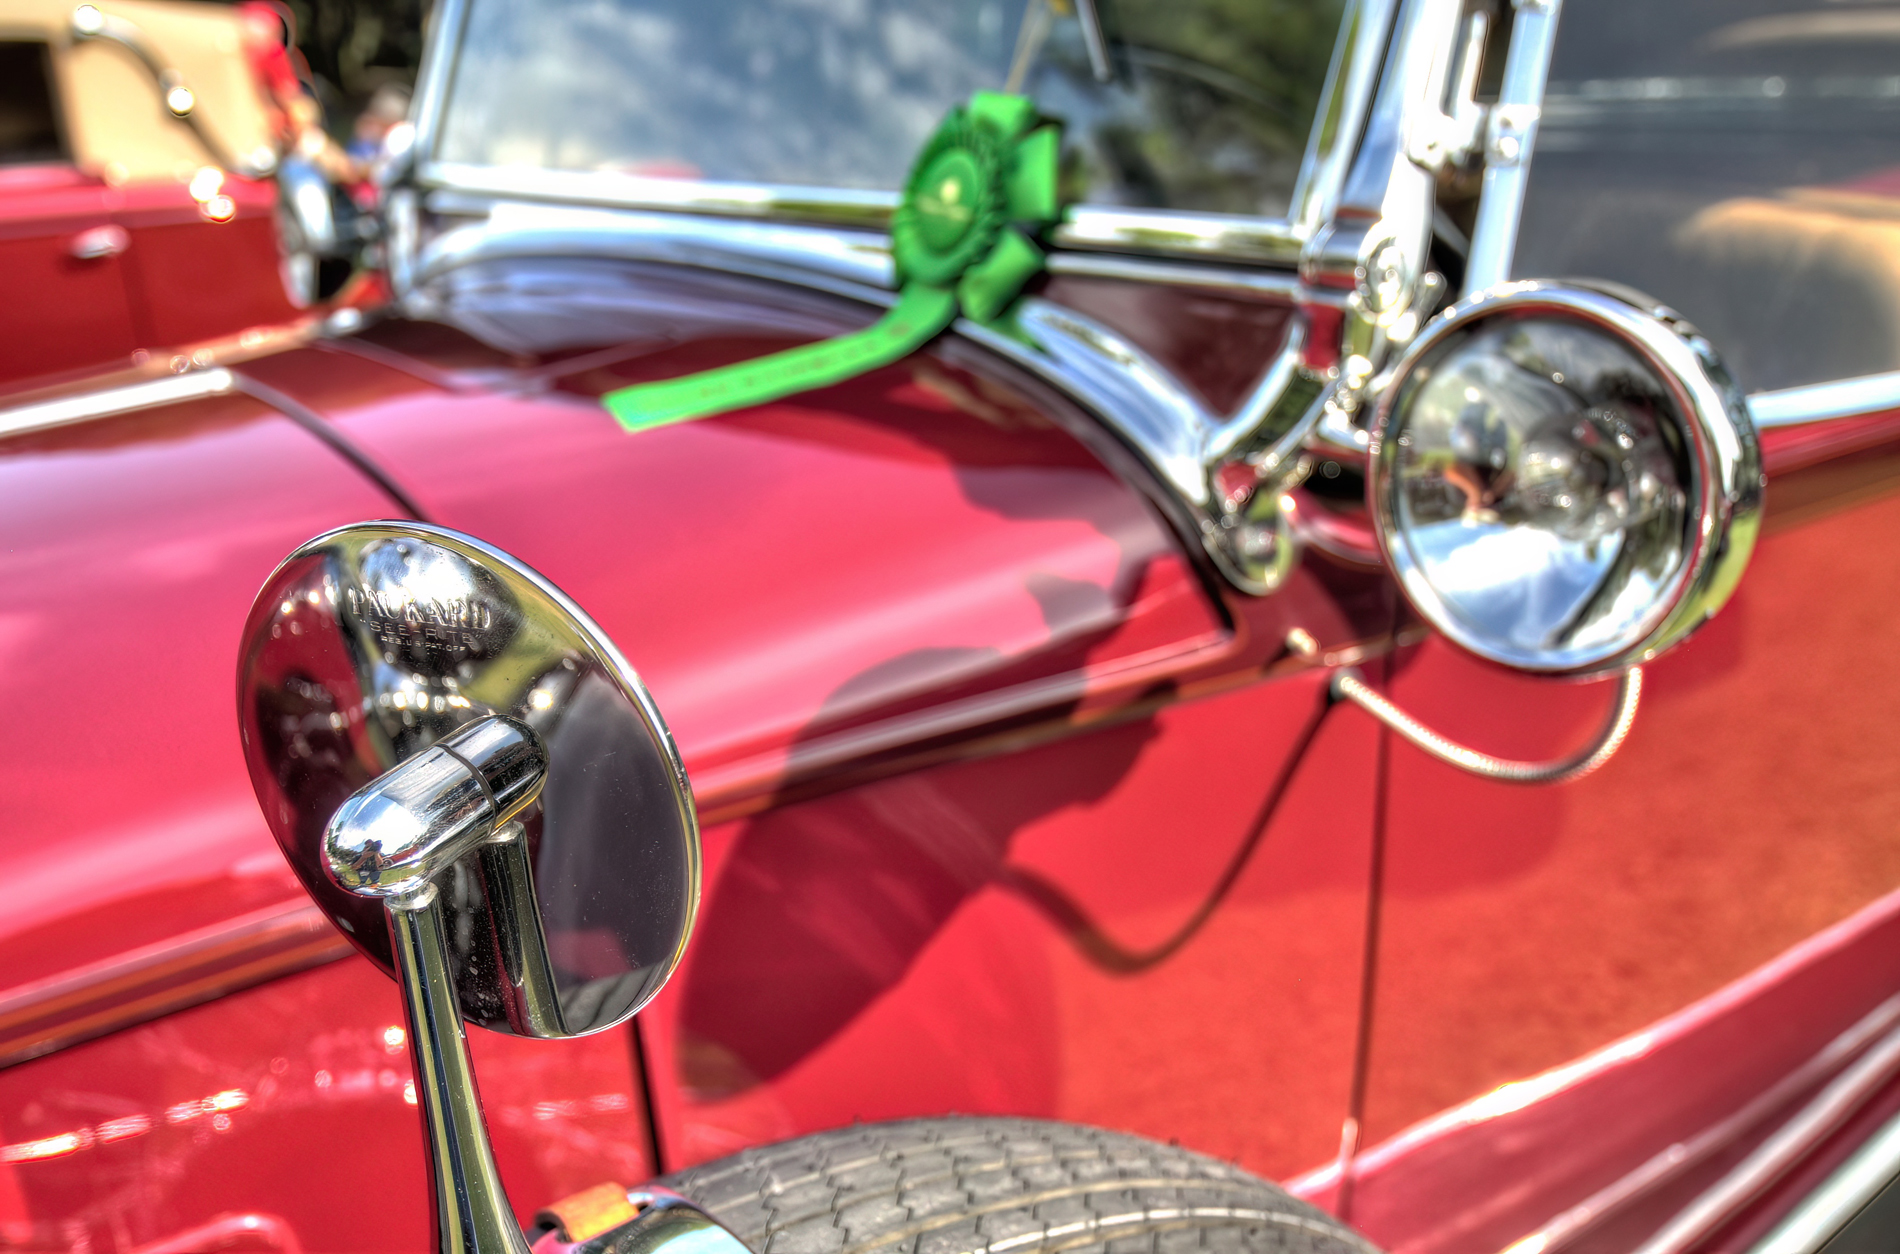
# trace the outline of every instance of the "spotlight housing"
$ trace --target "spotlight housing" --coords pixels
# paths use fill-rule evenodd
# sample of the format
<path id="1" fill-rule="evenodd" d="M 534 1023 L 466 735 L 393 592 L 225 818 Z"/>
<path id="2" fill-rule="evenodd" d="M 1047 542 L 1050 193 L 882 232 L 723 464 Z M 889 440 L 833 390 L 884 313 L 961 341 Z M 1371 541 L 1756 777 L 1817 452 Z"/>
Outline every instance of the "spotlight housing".
<path id="1" fill-rule="evenodd" d="M 1642 664 L 1684 639 L 1722 607 L 1741 577 L 1759 528 L 1762 476 L 1758 443 L 1743 397 L 1707 341 L 1674 312 L 1632 291 L 1607 285 L 1531 281 L 1502 284 L 1457 304 L 1430 324 L 1398 363 L 1378 399 L 1369 451 L 1368 495 L 1380 545 L 1412 606 L 1448 638 L 1477 655 L 1510 667 L 1553 675 L 1596 676 Z"/>

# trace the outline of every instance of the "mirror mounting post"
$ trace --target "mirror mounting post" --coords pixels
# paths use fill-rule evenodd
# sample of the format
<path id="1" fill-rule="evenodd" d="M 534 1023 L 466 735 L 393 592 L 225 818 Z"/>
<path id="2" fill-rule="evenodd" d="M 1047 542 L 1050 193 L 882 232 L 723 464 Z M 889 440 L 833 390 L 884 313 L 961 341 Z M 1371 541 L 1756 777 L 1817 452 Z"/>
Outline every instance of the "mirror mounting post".
<path id="1" fill-rule="evenodd" d="M 436 1254 L 569 1254 L 582 1246 L 645 1254 L 691 1239 L 693 1254 L 747 1254 L 742 1243 L 684 1200 L 628 1194 L 626 1222 L 592 1235 L 524 1230 L 501 1182 L 468 1051 L 468 1026 L 545 1041 L 604 1032 L 626 1024 L 678 968 L 696 913 L 701 875 L 697 817 L 684 765 L 650 693 L 604 632 L 555 586 L 514 557 L 463 534 L 419 522 L 375 521 L 337 528 L 298 546 L 268 578 L 247 617 L 238 659 L 238 715 L 247 766 L 265 819 L 302 886 L 363 954 L 399 983 L 430 1168 Z"/>
<path id="2" fill-rule="evenodd" d="M 435 1245 L 439 1254 L 528 1254 L 529 1248 L 501 1184 L 472 1069 L 450 961 L 443 906 L 436 876 L 470 853 L 480 858 L 484 894 L 501 916 L 503 978 L 513 994 L 508 1016 L 560 1034 L 563 1025 L 534 894 L 524 828 L 512 818 L 539 798 L 547 771 L 547 750 L 531 727 L 501 715 L 471 723 L 363 787 L 340 807 L 324 834 L 325 861 L 333 881 L 351 893 L 383 899 L 405 1012 L 417 1100 L 423 1117 L 434 1200 Z"/>
<path id="3" fill-rule="evenodd" d="M 409 1032 L 409 1045 L 418 1102 L 423 1116 L 434 1203 L 433 1221 L 437 1254 L 528 1254 L 530 1246 L 516 1221 L 498 1173 L 470 1061 L 464 1027 L 453 990 L 440 894 L 432 883 L 411 894 L 385 901 Z"/>

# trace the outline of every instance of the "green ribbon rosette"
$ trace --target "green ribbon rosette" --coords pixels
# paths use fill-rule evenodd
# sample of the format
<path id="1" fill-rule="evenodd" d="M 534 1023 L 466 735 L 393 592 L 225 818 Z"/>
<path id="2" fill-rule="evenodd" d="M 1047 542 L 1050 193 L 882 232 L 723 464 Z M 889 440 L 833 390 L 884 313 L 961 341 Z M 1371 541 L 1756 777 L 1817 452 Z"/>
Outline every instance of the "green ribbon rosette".
<path id="1" fill-rule="evenodd" d="M 865 330 L 740 363 L 674 379 L 635 385 L 606 393 L 602 403 L 627 431 L 636 431 L 754 405 L 840 382 L 905 357 L 952 324 L 959 313 L 985 324 L 999 319 L 1043 264 L 1043 252 L 1031 238 L 1057 220 L 1058 125 L 1042 120 L 1030 99 L 1008 94 L 976 93 L 967 108 L 954 108 L 924 147 L 912 169 L 892 223 L 892 246 L 900 299 L 885 316 Z"/>

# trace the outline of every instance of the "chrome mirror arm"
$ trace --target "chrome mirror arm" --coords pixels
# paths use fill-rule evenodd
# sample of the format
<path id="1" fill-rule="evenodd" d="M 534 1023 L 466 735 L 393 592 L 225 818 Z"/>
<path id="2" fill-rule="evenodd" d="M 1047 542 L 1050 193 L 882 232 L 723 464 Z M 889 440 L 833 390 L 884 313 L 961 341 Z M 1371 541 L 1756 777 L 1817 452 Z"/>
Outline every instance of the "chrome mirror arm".
<path id="1" fill-rule="evenodd" d="M 434 1203 L 435 1249 L 441 1254 L 528 1254 L 529 1249 L 500 1180 L 468 1052 L 465 1029 L 454 994 L 440 893 L 432 883 L 414 893 L 385 901 L 408 1027 L 408 1038 L 418 1102 L 422 1112 Z"/>
<path id="2" fill-rule="evenodd" d="M 438 877 L 463 858 L 478 856 L 490 905 L 499 904 L 502 966 L 516 997 L 508 1018 L 561 1029 L 561 1013 L 548 963 L 522 827 L 511 819 L 538 798 L 547 769 L 547 750 L 534 730 L 511 718 L 493 716 L 470 724 L 364 786 L 340 807 L 324 834 L 324 855 L 331 878 L 347 891 L 384 901 L 408 1027 L 409 1045 L 434 1197 L 435 1247 L 439 1254 L 528 1254 L 529 1246 L 501 1184 L 469 1056 L 450 956 Z"/>
<path id="3" fill-rule="evenodd" d="M 623 1027 L 663 986 L 681 962 L 699 901 L 700 845 L 689 780 L 655 702 L 608 637 L 555 586 L 508 554 L 451 530 L 410 522 L 364 522 L 323 533 L 292 551 L 264 583 L 245 622 L 237 680 L 240 739 L 263 816 L 302 886 L 364 955 L 399 984 L 433 1194 L 434 1254 L 525 1254 L 545 1240 L 541 1254 L 625 1254 L 691 1238 L 696 1254 L 745 1254 L 743 1245 L 683 1200 L 626 1198 L 593 1233 L 522 1231 L 500 1176 L 467 1046 L 468 1025 L 535 1040 L 577 1037 Z M 586 929 L 585 972 L 559 961 L 564 940 Z"/>

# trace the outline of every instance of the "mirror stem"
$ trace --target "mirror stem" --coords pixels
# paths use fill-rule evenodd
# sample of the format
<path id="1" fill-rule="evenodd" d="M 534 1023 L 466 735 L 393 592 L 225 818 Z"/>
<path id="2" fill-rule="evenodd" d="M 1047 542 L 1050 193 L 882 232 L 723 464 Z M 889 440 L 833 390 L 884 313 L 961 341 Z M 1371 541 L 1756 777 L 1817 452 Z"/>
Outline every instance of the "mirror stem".
<path id="1" fill-rule="evenodd" d="M 480 864 L 486 899 L 495 918 L 495 933 L 506 1016 L 517 1034 L 537 1038 L 555 1038 L 571 1035 L 562 1010 L 534 887 L 532 866 L 524 827 L 516 821 L 503 824 L 481 849 Z"/>
<path id="2" fill-rule="evenodd" d="M 483 1116 L 450 970 L 442 907 L 436 887 L 426 882 L 413 894 L 385 899 L 405 1010 L 417 1101 L 422 1114 L 434 1202 L 435 1249 L 441 1254 L 529 1254 L 529 1245 L 516 1220 L 500 1179 Z"/>

